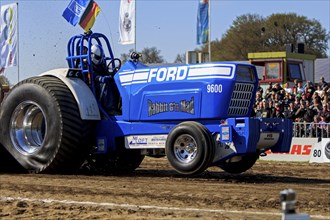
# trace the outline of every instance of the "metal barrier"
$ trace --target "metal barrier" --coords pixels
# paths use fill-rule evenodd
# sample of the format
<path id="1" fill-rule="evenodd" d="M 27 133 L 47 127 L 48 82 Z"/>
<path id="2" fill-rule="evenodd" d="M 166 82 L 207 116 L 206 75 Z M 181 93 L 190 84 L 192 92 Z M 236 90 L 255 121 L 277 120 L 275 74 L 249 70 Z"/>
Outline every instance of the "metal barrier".
<path id="1" fill-rule="evenodd" d="M 298 122 L 294 122 L 293 131 L 294 138 L 295 137 L 301 137 L 320 138 L 330 138 L 330 123 L 316 123 Z"/>

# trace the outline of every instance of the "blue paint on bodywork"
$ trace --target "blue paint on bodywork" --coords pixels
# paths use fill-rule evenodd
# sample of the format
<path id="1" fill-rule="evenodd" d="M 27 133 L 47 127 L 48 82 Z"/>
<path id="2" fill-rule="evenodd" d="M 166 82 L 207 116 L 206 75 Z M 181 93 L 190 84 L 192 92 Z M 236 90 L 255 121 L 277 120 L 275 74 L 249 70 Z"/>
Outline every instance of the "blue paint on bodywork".
<path id="1" fill-rule="evenodd" d="M 129 60 L 121 66 L 114 76 L 115 82 L 122 98 L 122 115 L 110 116 L 98 102 L 99 106 L 104 118 L 97 123 L 95 133 L 96 141 L 103 148 L 97 153 L 103 153 L 117 148 L 116 139 L 131 135 L 151 135 L 168 134 L 174 126 L 183 121 L 196 121 L 202 124 L 213 134 L 220 134 L 222 126 L 230 127 L 230 139 L 236 147 L 236 155 L 242 155 L 257 152 L 256 148 L 261 132 L 275 132 L 280 133 L 280 137 L 272 152 L 288 152 L 290 147 L 292 135 L 292 124 L 290 120 L 284 119 L 269 119 L 263 120 L 255 118 L 250 118 L 255 99 L 255 95 L 258 84 L 257 70 L 254 65 L 232 62 L 218 62 L 187 65 L 183 64 L 164 66 L 148 66 L 137 60 Z M 88 34 L 75 36 L 69 41 L 68 50 L 69 55 L 67 59 L 70 68 L 75 68 L 75 63 L 78 59 L 81 64 L 85 58 L 89 64 L 81 68 L 81 77 L 95 94 L 94 74 L 89 53 L 78 55 L 76 50 L 86 45 L 89 49 L 94 41 L 103 46 L 108 48 L 108 61 L 114 58 L 108 39 L 104 35 L 95 33 Z M 265 121 L 277 125 L 272 127 L 265 125 Z"/>

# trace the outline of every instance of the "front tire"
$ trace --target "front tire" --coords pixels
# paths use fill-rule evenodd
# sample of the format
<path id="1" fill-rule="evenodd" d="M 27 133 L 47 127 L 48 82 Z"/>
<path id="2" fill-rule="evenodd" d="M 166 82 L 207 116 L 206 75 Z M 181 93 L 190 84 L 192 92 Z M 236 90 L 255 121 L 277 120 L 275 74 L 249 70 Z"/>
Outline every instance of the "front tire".
<path id="1" fill-rule="evenodd" d="M 64 83 L 55 77 L 42 76 L 30 78 L 23 81 L 18 84 L 12 89 L 3 102 L 0 111 L 0 139 L 3 145 L 7 150 L 21 165 L 25 170 L 35 173 L 70 173 L 77 170 L 85 158 L 89 150 L 91 144 L 90 137 L 93 122 L 81 120 L 79 110 L 76 102 L 70 91 Z"/>
<path id="2" fill-rule="evenodd" d="M 218 167 L 219 167 L 225 171 L 232 174 L 239 174 L 244 172 L 250 169 L 255 163 L 259 157 L 257 154 L 252 154 L 248 155 L 240 156 L 237 160 L 237 157 L 236 157 L 229 159 L 222 164 L 218 165 Z"/>
<path id="3" fill-rule="evenodd" d="M 188 122 L 183 122 L 174 127 L 169 134 L 166 142 L 166 146 L 165 150 L 168 160 L 173 168 L 178 172 L 185 175 L 195 175 L 200 173 L 204 171 L 209 166 L 213 159 L 214 155 L 214 145 L 212 141 L 211 135 L 205 127 L 199 123 L 191 121 L 186 121 Z"/>

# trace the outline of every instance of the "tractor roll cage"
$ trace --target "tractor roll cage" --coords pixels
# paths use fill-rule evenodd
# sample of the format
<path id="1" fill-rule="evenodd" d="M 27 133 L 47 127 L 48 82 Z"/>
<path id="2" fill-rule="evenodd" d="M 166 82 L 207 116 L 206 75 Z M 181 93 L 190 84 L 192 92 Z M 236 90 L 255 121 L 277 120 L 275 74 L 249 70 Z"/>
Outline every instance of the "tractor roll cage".
<path id="1" fill-rule="evenodd" d="M 70 69 L 74 69 L 80 71 L 81 71 L 81 77 L 84 82 L 91 88 L 95 95 L 95 87 L 94 83 L 95 75 L 91 59 L 91 51 L 90 49 L 93 44 L 99 44 L 103 49 L 105 57 L 104 58 L 105 62 L 107 60 L 112 61 L 114 58 L 113 52 L 108 39 L 106 36 L 100 33 L 95 33 L 89 32 L 71 37 L 68 43 L 67 48 L 68 56 L 66 58 Z M 113 61 L 111 64 L 113 69 L 115 68 L 115 64 Z M 87 54 L 84 54 L 84 48 L 88 49 L 87 50 Z"/>

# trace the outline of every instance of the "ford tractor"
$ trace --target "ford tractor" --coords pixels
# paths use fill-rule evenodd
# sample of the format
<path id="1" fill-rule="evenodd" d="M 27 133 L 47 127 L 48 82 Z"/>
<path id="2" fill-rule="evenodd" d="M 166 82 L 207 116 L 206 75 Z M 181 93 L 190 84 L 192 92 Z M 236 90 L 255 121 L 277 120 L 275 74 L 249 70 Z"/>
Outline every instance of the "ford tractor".
<path id="1" fill-rule="evenodd" d="M 147 66 L 140 61 L 140 54 L 133 53 L 128 61 L 122 63 L 120 59 L 114 57 L 110 44 L 106 36 L 100 33 L 90 32 L 74 36 L 69 40 L 67 48 L 67 58 L 68 68 L 50 70 L 38 76 L 25 79 L 14 86 L 6 96 L 1 105 L 0 116 L 1 167 L 10 168 L 15 161 L 23 171 L 35 173 L 73 173 L 85 166 L 92 170 L 103 170 L 110 173 L 128 173 L 138 168 L 145 156 L 154 157 L 165 157 L 176 172 L 186 176 L 199 174 L 213 165 L 229 173 L 242 173 L 253 166 L 261 154 L 270 149 L 274 152 L 289 152 L 292 136 L 292 123 L 289 119 L 271 118 L 251 118 L 258 82 L 257 73 L 254 65 L 232 62 L 216 62 L 192 64 L 179 64 L 164 66 Z M 94 62 L 97 58 L 104 67 L 101 74 Z M 95 54 L 92 49 L 96 44 L 100 54 Z M 107 100 L 114 105 L 112 110 L 107 104 Z"/>

